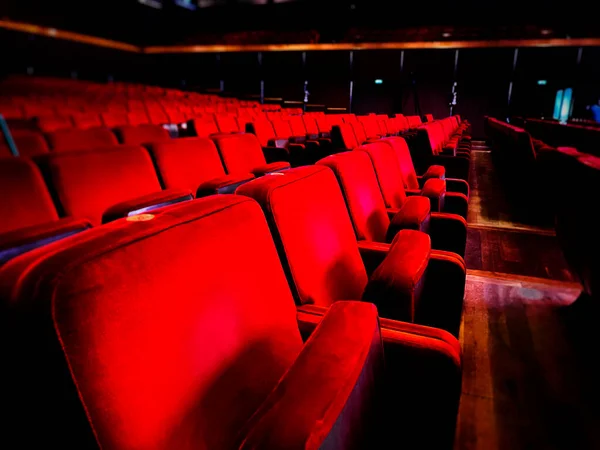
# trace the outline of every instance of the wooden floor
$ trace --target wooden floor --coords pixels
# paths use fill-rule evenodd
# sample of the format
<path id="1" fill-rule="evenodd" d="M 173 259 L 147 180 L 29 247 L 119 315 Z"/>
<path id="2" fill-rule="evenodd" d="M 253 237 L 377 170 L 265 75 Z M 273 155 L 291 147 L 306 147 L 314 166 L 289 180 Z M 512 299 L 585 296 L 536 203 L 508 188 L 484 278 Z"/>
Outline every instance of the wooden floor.
<path id="1" fill-rule="evenodd" d="M 464 316 L 461 337 L 464 358 L 463 387 L 455 445 L 455 450 L 600 449 L 600 373 L 596 344 L 600 339 L 594 336 L 598 314 L 580 310 L 581 301 L 573 305 L 581 291 L 567 267 L 552 230 L 512 215 L 510 202 L 502 196 L 489 154 L 485 149 L 473 154 L 473 171 L 470 182 L 473 189 L 469 214 L 470 227 L 466 260 L 468 269 Z"/>

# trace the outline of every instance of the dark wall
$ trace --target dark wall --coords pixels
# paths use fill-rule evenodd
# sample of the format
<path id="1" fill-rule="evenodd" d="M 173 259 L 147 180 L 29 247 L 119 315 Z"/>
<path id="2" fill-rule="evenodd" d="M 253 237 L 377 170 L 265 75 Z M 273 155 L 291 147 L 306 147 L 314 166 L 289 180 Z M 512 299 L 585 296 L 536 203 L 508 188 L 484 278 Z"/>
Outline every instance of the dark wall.
<path id="1" fill-rule="evenodd" d="M 262 85 L 264 98 L 274 97 L 301 102 L 304 96 L 304 82 L 308 81 L 309 103 L 350 109 L 359 115 L 370 112 L 416 114 L 418 104 L 422 114 L 431 113 L 437 118 L 450 114 L 450 104 L 453 83 L 457 82 L 457 104 L 453 111 L 467 117 L 473 124 L 473 134 L 477 137 L 483 136 L 482 117 L 487 114 L 502 118 L 511 115 L 552 117 L 556 90 L 568 87 L 574 88 L 574 116 L 586 117 L 586 106 L 597 101 L 600 96 L 600 48 L 519 48 L 515 56 L 515 48 L 412 50 L 281 52 L 249 52 L 214 54 L 143 55 L 8 31 L 0 31 L 0 42 L 3 48 L 13 49 L 6 56 L 0 69 L 3 73 L 27 73 L 28 69 L 37 75 L 48 75 L 105 81 L 109 79 L 140 82 L 192 89 L 220 89 L 238 95 L 260 95 Z M 538 85 L 538 80 L 546 80 L 546 85 Z"/>

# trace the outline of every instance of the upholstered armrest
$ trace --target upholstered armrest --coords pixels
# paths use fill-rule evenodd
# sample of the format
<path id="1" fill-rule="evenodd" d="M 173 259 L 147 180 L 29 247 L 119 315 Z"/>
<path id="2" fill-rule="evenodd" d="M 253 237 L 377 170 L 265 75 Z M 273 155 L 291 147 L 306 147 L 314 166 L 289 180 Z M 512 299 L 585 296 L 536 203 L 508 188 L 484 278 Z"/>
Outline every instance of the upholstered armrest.
<path id="1" fill-rule="evenodd" d="M 433 249 L 444 250 L 456 253 L 464 258 L 467 236 L 467 223 L 464 218 L 456 214 L 438 213 L 431 213 L 430 224 L 430 235 Z"/>
<path id="2" fill-rule="evenodd" d="M 426 180 L 430 178 L 437 178 L 444 179 L 446 178 L 445 173 L 446 171 L 444 167 L 439 165 L 435 165 L 428 167 L 427 171 L 422 175 L 422 178 Z"/>
<path id="3" fill-rule="evenodd" d="M 252 173 L 257 177 L 265 175 L 265 174 L 284 170 L 288 170 L 290 168 L 290 164 L 287 162 L 275 162 L 273 163 L 267 164 L 256 167 L 252 169 Z"/>
<path id="4" fill-rule="evenodd" d="M 169 189 L 146 195 L 114 205 L 105 211 L 102 218 L 102 223 L 106 223 L 114 220 L 147 212 L 162 207 L 167 206 L 186 201 L 193 200 L 193 195 L 189 190 L 181 189 Z"/>
<path id="5" fill-rule="evenodd" d="M 229 194 L 234 193 L 239 186 L 255 178 L 253 174 L 249 173 L 248 174 L 228 175 L 212 179 L 201 184 L 198 188 L 196 194 L 197 198 L 215 194 Z"/>
<path id="6" fill-rule="evenodd" d="M 427 157 L 427 165 L 441 165 L 445 167 L 447 177 L 463 179 L 464 180 L 468 180 L 469 176 L 470 160 L 462 156 L 455 156 L 436 155 Z"/>
<path id="7" fill-rule="evenodd" d="M 431 211 L 438 212 L 443 211 L 444 207 L 444 203 L 446 192 L 446 185 L 445 180 L 440 179 L 436 178 L 433 178 L 426 181 L 421 191 L 421 195 L 430 199 L 431 205 Z"/>
<path id="8" fill-rule="evenodd" d="M 444 208 L 442 212 L 456 214 L 466 219 L 467 219 L 468 209 L 468 201 L 467 197 L 463 194 L 455 192 L 446 192 L 444 204 Z"/>
<path id="9" fill-rule="evenodd" d="M 407 198 L 401 209 L 397 211 L 391 221 L 387 231 L 386 242 L 391 242 L 399 231 L 404 229 L 420 231 L 425 233 L 429 233 L 430 211 L 430 200 L 426 197 L 416 196 Z"/>
<path id="10" fill-rule="evenodd" d="M 265 158 L 267 163 L 271 163 L 281 161 L 285 161 L 289 162 L 290 157 L 289 152 L 285 147 L 281 147 L 273 145 L 271 145 L 262 148 Z"/>
<path id="11" fill-rule="evenodd" d="M 470 189 L 469 185 L 467 181 L 461 179 L 451 178 L 446 178 L 446 188 L 447 192 L 453 192 L 460 193 L 466 196 L 468 200 L 470 193 Z"/>
<path id="12" fill-rule="evenodd" d="M 385 259 L 390 248 L 390 244 L 379 243 L 366 241 L 358 241 L 358 246 L 360 254 L 368 276 L 371 276 L 373 273 Z"/>
<path id="13" fill-rule="evenodd" d="M 429 261 L 431 250 L 431 242 L 428 235 L 414 230 L 402 230 L 396 236 L 390 247 L 388 255 L 371 276 L 363 295 L 363 300 L 375 303 L 378 307 L 379 313 L 383 317 L 411 322 L 415 322 L 415 314 L 424 284 L 424 274 Z"/>
<path id="14" fill-rule="evenodd" d="M 383 349 L 377 311 L 375 306 L 361 302 L 341 301 L 333 304 L 303 347 L 295 361 L 241 432 L 239 449 L 258 449 L 329 448 L 348 447 L 367 448 L 377 434 L 371 427 L 380 422 L 374 418 L 380 415 L 380 405 L 385 369 Z"/>
<path id="15" fill-rule="evenodd" d="M 416 314 L 417 323 L 443 329 L 458 337 L 462 315 L 466 276 L 466 268 L 463 258 L 455 253 L 438 250 L 432 250 L 426 274 L 427 279 Z"/>
<path id="16" fill-rule="evenodd" d="M 58 220 L 31 226 L 0 234 L 0 265 L 15 257 L 39 247 L 67 237 L 85 230 L 92 226 L 89 221 L 81 219 L 66 218 Z"/>
<path id="17" fill-rule="evenodd" d="M 383 406 L 388 413 L 382 419 L 381 436 L 382 442 L 390 442 L 397 438 L 398 424 L 404 424 L 409 433 L 403 433 L 403 443 L 413 442 L 415 448 L 450 448 L 452 445 L 461 389 L 462 361 L 460 342 L 447 331 L 420 325 L 380 318 L 381 331 L 384 348 L 385 364 L 386 395 Z M 312 305 L 303 305 L 298 307 L 298 322 L 303 335 L 308 336 L 317 326 L 329 308 Z M 437 433 L 431 433 L 432 426 Z M 397 408 L 400 403 L 404 408 Z"/>

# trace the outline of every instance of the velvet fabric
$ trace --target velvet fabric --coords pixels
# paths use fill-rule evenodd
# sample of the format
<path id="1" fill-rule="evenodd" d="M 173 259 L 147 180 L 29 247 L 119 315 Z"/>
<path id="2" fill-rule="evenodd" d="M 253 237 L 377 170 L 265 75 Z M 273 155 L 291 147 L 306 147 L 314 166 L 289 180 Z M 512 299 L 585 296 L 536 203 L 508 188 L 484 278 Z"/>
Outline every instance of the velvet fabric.
<path id="1" fill-rule="evenodd" d="M 223 135 L 214 138 L 222 160 L 228 174 L 234 175 L 252 173 L 257 176 L 261 176 L 265 173 L 289 168 L 289 163 L 282 162 L 267 164 L 262 148 L 259 141 L 255 135 L 247 133 Z"/>
<path id="2" fill-rule="evenodd" d="M 72 129 L 74 125 L 70 117 L 66 116 L 51 115 L 53 116 L 46 116 L 36 117 L 34 120 L 35 124 L 39 130 L 46 133 L 50 133 L 59 130 Z"/>
<path id="3" fill-rule="evenodd" d="M 238 432 L 265 400 L 300 352 L 302 342 L 297 328 L 294 305 L 262 212 L 256 203 L 242 197 L 217 196 L 169 208 L 145 221 L 117 221 L 72 238 L 69 244 L 55 244 L 11 261 L 0 273 L 0 285 L 5 285 L 12 273 L 9 303 L 13 325 L 10 331 L 24 358 L 14 368 L 12 415 L 37 432 L 19 436 L 19 442 L 39 441 L 63 448 L 86 448 L 91 439 L 104 448 L 232 448 Z M 232 266 L 231 254 L 239 257 L 238 261 L 255 261 L 260 256 L 260 264 Z M 210 263 L 198 265 L 198 255 L 211 255 Z"/>
<path id="4" fill-rule="evenodd" d="M 63 209 L 67 215 L 77 218 L 86 218 L 96 225 L 102 223 L 102 216 L 107 209 L 115 204 L 162 191 L 150 156 L 144 148 L 133 146 L 117 146 L 111 149 L 104 149 L 100 151 L 78 152 L 69 152 L 53 155 L 48 160 L 48 168 L 51 180 Z"/>
<path id="5" fill-rule="evenodd" d="M 71 117 L 73 124 L 75 128 L 84 129 L 105 126 L 101 120 L 98 114 L 92 113 L 84 113 L 80 114 L 75 114 Z"/>
<path id="6" fill-rule="evenodd" d="M 220 193 L 234 193 L 239 186 L 255 178 L 253 174 L 242 174 L 238 175 L 226 175 L 206 181 L 199 186 L 196 192 L 196 197 L 203 197 L 208 195 L 212 195 Z"/>
<path id="7" fill-rule="evenodd" d="M 21 157 L 32 157 L 48 153 L 48 145 L 43 135 L 39 132 L 28 130 L 16 130 L 11 132 L 13 140 Z M 6 156 L 11 157 L 13 156 L 3 138 L 0 142 L 0 157 Z"/>
<path id="8" fill-rule="evenodd" d="M 6 438 L 17 437 L 23 447 L 51 446 L 62 448 L 152 448 L 156 449 L 273 448 L 355 448 L 375 437 L 366 425 L 377 414 L 383 367 L 381 340 L 376 310 L 372 305 L 342 301 L 325 316 L 303 349 L 293 301 L 262 212 L 256 203 L 242 196 L 214 196 L 162 210 L 141 220 L 120 220 L 17 258 L 0 270 L 0 296 L 10 318 L 8 332 L 18 346 L 7 355 L 11 391 L 4 401 L 11 411 Z M 197 256 L 211 254 L 210 263 Z"/>
<path id="9" fill-rule="evenodd" d="M 367 276 L 356 243 L 356 239 L 341 191 L 334 174 L 329 168 L 321 166 L 306 166 L 285 171 L 282 175 L 270 175 L 254 180 L 239 187 L 235 194 L 249 196 L 258 201 L 266 215 L 291 285 L 297 296 L 298 303 L 328 306 L 340 299 L 360 299 L 367 282 Z"/>
<path id="10" fill-rule="evenodd" d="M 210 138 L 180 138 L 151 144 L 148 148 L 152 155 L 165 188 L 172 188 L 187 189 L 195 193 L 199 186 L 212 180 L 226 176 L 217 148 Z M 251 173 L 239 175 L 241 176 L 252 177 Z"/>
<path id="11" fill-rule="evenodd" d="M 240 449 L 321 449 L 368 448 L 377 436 L 373 430 L 381 403 L 381 381 L 384 376 L 383 350 L 376 307 L 366 303 L 341 301 L 331 306 L 310 336 L 295 362 L 247 425 L 248 432 L 244 434 Z"/>
<path id="12" fill-rule="evenodd" d="M 419 231 L 428 234 L 430 233 L 430 220 L 431 216 L 429 199 L 425 197 L 412 197 L 408 199 L 400 210 L 393 210 L 395 213 L 388 228 L 386 236 L 386 242 L 391 242 L 399 231 L 403 229 L 407 229 Z"/>
<path id="13" fill-rule="evenodd" d="M 143 125 L 131 126 L 122 126 L 115 129 L 115 132 L 119 139 L 119 142 L 126 145 L 143 145 L 170 139 L 168 131 L 159 125 L 141 124 Z"/>
<path id="14" fill-rule="evenodd" d="M 386 234 L 390 223 L 374 169 L 368 154 L 364 152 L 353 151 L 341 153 L 327 157 L 317 162 L 317 165 L 322 165 L 330 168 L 334 172 L 342 190 L 355 230 L 357 239 L 380 242 L 385 242 Z"/>
<path id="15" fill-rule="evenodd" d="M 0 234 L 26 227 L 44 224 L 59 219 L 56 210 L 41 174 L 37 167 L 27 158 L 6 157 L 8 158 L 0 158 Z"/>
<path id="16" fill-rule="evenodd" d="M 214 135 L 221 134 L 217 125 L 213 120 L 199 119 L 193 119 L 191 122 L 191 128 L 195 131 L 196 136 L 204 138 L 208 138 Z"/>
<path id="17" fill-rule="evenodd" d="M 434 178 L 444 179 L 445 181 L 445 168 L 442 166 L 437 165 L 433 165 L 432 167 L 431 165 L 423 175 L 424 180 L 425 179 Z M 412 166 L 412 162 L 411 160 L 411 164 Z M 418 189 L 418 185 L 417 183 L 417 187 Z"/>
<path id="18" fill-rule="evenodd" d="M 54 152 L 76 150 L 85 150 L 100 147 L 113 146 L 118 144 L 117 139 L 110 129 L 102 127 L 97 128 L 81 129 L 65 129 L 55 131 L 46 135 L 50 147 Z"/>
<path id="19" fill-rule="evenodd" d="M 421 191 L 420 190 L 420 195 L 427 197 L 430 201 L 432 210 L 435 211 L 440 212 L 445 210 L 445 206 L 446 186 L 445 180 L 440 179 L 436 178 L 431 178 L 426 181 Z"/>
<path id="20" fill-rule="evenodd" d="M 415 322 L 418 305 L 425 282 L 424 274 L 429 263 L 431 248 L 431 242 L 428 235 L 414 230 L 401 230 L 395 237 L 385 259 L 374 272 L 370 278 L 362 298 L 365 301 L 376 303 L 380 314 L 384 317 L 400 321 Z"/>

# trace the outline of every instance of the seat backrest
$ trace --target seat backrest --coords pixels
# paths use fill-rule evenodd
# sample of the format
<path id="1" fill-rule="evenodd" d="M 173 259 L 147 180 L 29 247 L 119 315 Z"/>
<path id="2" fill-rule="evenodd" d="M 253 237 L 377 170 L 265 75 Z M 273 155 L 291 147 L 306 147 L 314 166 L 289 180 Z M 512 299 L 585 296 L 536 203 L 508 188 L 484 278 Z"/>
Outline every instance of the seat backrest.
<path id="1" fill-rule="evenodd" d="M 228 174 L 245 174 L 251 172 L 255 168 L 266 164 L 266 162 L 261 145 L 258 139 L 255 135 L 247 133 L 229 135 L 220 135 L 214 138 L 215 143 L 217 147 L 226 170 Z"/>
<path id="2" fill-rule="evenodd" d="M 317 162 L 317 165 L 322 165 L 332 169 L 341 187 L 358 240 L 363 240 L 377 242 L 385 242 L 387 232 L 390 222 L 382 195 L 372 163 L 367 153 L 363 151 L 353 151 L 331 155 Z"/>
<path id="3" fill-rule="evenodd" d="M 405 189 L 420 189 L 418 180 L 412 159 L 408 145 L 403 137 L 390 137 L 382 139 L 382 142 L 384 142 L 391 146 L 395 153 L 402 175 L 402 179 Z"/>
<path id="4" fill-rule="evenodd" d="M 278 138 L 282 138 L 287 139 L 295 135 L 292 130 L 288 121 L 276 118 L 271 119 L 271 120 L 275 133 Z"/>
<path id="5" fill-rule="evenodd" d="M 342 124 L 340 125 L 333 125 L 331 132 L 331 136 L 333 144 L 336 148 L 351 150 L 355 148 L 360 145 L 356 137 L 351 124 Z"/>
<path id="6" fill-rule="evenodd" d="M 87 114 L 80 114 L 72 115 L 72 121 L 76 128 L 85 129 L 95 127 L 100 127 L 104 126 L 104 125 L 100 118 L 98 114 L 89 113 Z"/>
<path id="7" fill-rule="evenodd" d="M 66 116 L 60 116 L 57 115 L 53 116 L 41 116 L 36 118 L 35 121 L 37 127 L 40 131 L 48 133 L 53 132 L 59 130 L 71 129 L 74 125 L 70 117 Z"/>
<path id="8" fill-rule="evenodd" d="M 28 413 L 27 426 L 33 426 L 45 441 L 61 448 L 108 448 L 199 449 L 238 448 L 244 426 L 265 401 L 297 357 L 303 345 L 296 319 L 296 308 L 263 214 L 256 202 L 242 196 L 212 196 L 131 220 L 121 220 L 86 232 L 50 250 L 35 251 L 10 263 L 11 267 L 0 272 L 0 285 L 10 283 L 10 274 L 24 274 L 8 300 L 21 320 L 10 327 L 26 355 L 15 390 L 37 409 Z M 35 381 L 43 370 L 44 379 Z"/>
<path id="9" fill-rule="evenodd" d="M 406 116 L 407 120 L 408 120 L 408 124 L 410 128 L 415 128 L 422 124 L 422 121 L 420 116 L 416 115 L 411 115 L 413 116 Z"/>
<path id="10" fill-rule="evenodd" d="M 407 131 L 410 127 L 407 118 L 401 114 L 397 114 L 394 118 L 393 120 L 394 120 L 398 129 L 398 131 L 402 132 Z"/>
<path id="11" fill-rule="evenodd" d="M 320 116 L 316 116 L 316 122 L 320 133 L 330 133 L 332 129 L 332 123 L 330 119 L 330 116 L 324 115 Z"/>
<path id="12" fill-rule="evenodd" d="M 246 131 L 252 130 L 259 141 L 262 147 L 268 147 L 269 141 L 276 138 L 275 132 L 271 123 L 271 122 L 265 119 L 259 119 L 251 122 L 247 127 Z"/>
<path id="13" fill-rule="evenodd" d="M 367 141 L 367 137 L 363 124 L 359 122 L 355 122 L 350 124 L 354 133 L 358 145 L 359 145 Z"/>
<path id="14" fill-rule="evenodd" d="M 391 145 L 382 140 L 359 147 L 355 150 L 363 151 L 367 153 L 372 163 L 386 208 L 402 208 L 406 200 L 406 194 L 402 177 L 402 172 L 395 153 Z"/>
<path id="15" fill-rule="evenodd" d="M 307 132 L 302 116 L 297 115 L 295 116 L 290 116 L 289 120 L 289 124 L 291 128 L 292 134 L 294 136 L 298 136 L 302 137 L 307 135 Z"/>
<path id="16" fill-rule="evenodd" d="M 219 134 L 219 129 L 217 125 L 212 118 L 208 119 L 193 119 L 192 124 L 196 134 L 199 137 L 207 138 L 215 134 Z"/>
<path id="17" fill-rule="evenodd" d="M 305 128 L 308 135 L 318 136 L 320 131 L 318 126 L 317 121 L 314 115 L 310 115 L 304 114 L 305 115 L 301 116 L 304 123 Z"/>
<path id="18" fill-rule="evenodd" d="M 153 157 L 165 188 L 169 189 L 176 188 L 187 189 L 195 193 L 201 183 L 225 175 L 225 171 L 222 165 L 218 151 L 212 140 L 208 138 L 180 138 L 156 143 L 149 146 L 149 150 Z"/>
<path id="19" fill-rule="evenodd" d="M 431 114 L 425 114 L 425 119 L 426 117 L 427 122 L 433 122 L 434 120 L 433 115 Z"/>
<path id="20" fill-rule="evenodd" d="M 55 152 L 75 150 L 80 150 L 117 145 L 118 142 L 115 136 L 108 128 L 100 127 L 82 130 L 78 129 L 60 130 L 47 134 L 47 139 L 50 145 L 51 150 Z"/>
<path id="21" fill-rule="evenodd" d="M 221 133 L 236 133 L 241 131 L 235 117 L 229 115 L 225 115 L 217 114 L 216 117 L 216 123 Z"/>
<path id="22" fill-rule="evenodd" d="M 59 218 L 49 193 L 39 170 L 31 161 L 26 158 L 6 157 L 8 158 L 0 158 L 0 233 L 12 231 L 17 229 L 53 221 Z"/>
<path id="23" fill-rule="evenodd" d="M 67 215 L 90 220 L 94 224 L 100 224 L 104 213 L 110 206 L 139 197 L 161 191 L 160 185 L 150 156 L 144 148 L 137 146 L 118 146 L 110 148 L 105 148 L 84 152 L 66 152 L 62 154 L 51 155 L 48 159 L 48 166 L 52 182 L 63 209 Z"/>
<path id="24" fill-rule="evenodd" d="M 359 116 L 358 121 L 363 125 L 367 138 L 374 138 L 379 136 L 382 134 L 378 124 L 377 119 L 375 115 L 369 115 L 367 116 Z"/>
<path id="25" fill-rule="evenodd" d="M 138 125 L 136 126 L 126 126 L 118 127 L 115 131 L 119 139 L 119 142 L 126 145 L 142 145 L 171 139 L 168 131 L 159 125 Z"/>
<path id="26" fill-rule="evenodd" d="M 105 126 L 110 128 L 115 127 L 127 125 L 129 124 L 128 117 L 127 113 L 102 113 L 101 116 L 102 122 Z"/>
<path id="27" fill-rule="evenodd" d="M 335 301 L 361 298 L 367 282 L 367 275 L 358 250 L 356 239 L 344 200 L 335 176 L 326 166 L 305 166 L 262 177 L 240 186 L 235 193 L 252 197 L 260 203 L 269 223 L 290 283 L 299 303 L 329 306 Z"/>
<path id="28" fill-rule="evenodd" d="M 131 112 L 127 113 L 127 123 L 130 125 L 134 126 L 144 124 L 149 124 L 150 122 L 148 116 L 144 110 L 139 110 L 141 111 Z M 120 124 L 123 125 L 125 124 Z"/>
<path id="29" fill-rule="evenodd" d="M 48 153 L 48 145 L 43 135 L 39 132 L 27 130 L 17 130 L 10 133 L 16 146 L 20 156 L 25 157 L 31 157 Z M 0 136 L 0 156 L 5 156 L 12 155 L 8 146 L 4 141 L 3 136 Z"/>

